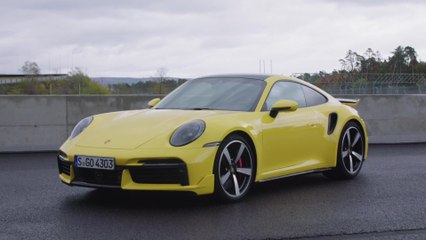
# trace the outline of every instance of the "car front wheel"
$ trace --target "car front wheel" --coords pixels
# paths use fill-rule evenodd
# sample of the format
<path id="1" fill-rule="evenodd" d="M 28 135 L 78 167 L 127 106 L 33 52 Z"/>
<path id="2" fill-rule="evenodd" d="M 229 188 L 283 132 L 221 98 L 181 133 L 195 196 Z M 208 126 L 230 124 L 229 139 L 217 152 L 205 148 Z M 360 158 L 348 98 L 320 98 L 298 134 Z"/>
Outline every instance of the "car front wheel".
<path id="1" fill-rule="evenodd" d="M 250 189 L 254 181 L 256 169 L 254 153 L 250 145 L 245 138 L 239 135 L 234 134 L 225 138 L 219 148 L 216 156 L 214 168 L 215 178 L 215 194 L 221 201 L 230 202 L 238 201 L 246 196 Z"/>

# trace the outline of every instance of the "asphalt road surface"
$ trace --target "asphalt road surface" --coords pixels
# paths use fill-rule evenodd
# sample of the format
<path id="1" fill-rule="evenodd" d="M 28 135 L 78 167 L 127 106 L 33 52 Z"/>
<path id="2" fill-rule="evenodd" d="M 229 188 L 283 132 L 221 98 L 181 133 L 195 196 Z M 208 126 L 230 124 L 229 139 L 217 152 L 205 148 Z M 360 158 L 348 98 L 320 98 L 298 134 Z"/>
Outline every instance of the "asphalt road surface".
<path id="1" fill-rule="evenodd" d="M 22 154 L 0 154 L 0 239 L 259 239 L 422 239 L 426 239 L 426 144 L 414 144 L 410 145 L 370 145 L 370 154 L 360 174 L 356 179 L 348 181 L 334 181 L 326 179 L 320 174 L 315 174 L 290 178 L 256 185 L 246 201 L 235 204 L 218 204 L 209 197 L 195 197 L 187 194 L 140 192 L 107 192 L 85 188 L 69 187 L 59 182 L 55 156 L 53 153 Z"/>

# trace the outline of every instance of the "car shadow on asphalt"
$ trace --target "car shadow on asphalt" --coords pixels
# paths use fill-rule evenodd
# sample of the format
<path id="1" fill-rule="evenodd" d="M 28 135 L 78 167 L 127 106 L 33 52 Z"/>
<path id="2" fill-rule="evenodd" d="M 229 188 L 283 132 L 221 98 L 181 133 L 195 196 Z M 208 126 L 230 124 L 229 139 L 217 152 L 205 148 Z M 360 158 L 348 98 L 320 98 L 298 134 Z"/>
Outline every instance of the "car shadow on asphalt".
<path id="1" fill-rule="evenodd" d="M 66 197 L 65 202 L 68 206 L 77 207 L 93 207 L 129 209 L 172 209 L 177 208 L 181 209 L 213 206 L 230 205 L 229 203 L 222 203 L 217 201 L 213 195 L 197 196 L 189 192 L 172 192 L 150 191 L 128 191 L 105 189 L 93 189 L 79 194 Z M 296 197 L 311 192 L 316 192 L 342 184 L 346 184 L 346 181 L 340 181 L 330 180 L 324 177 L 320 174 L 311 174 L 309 175 L 299 176 L 255 184 L 247 198 L 236 204 L 263 204 L 274 199 L 281 199 Z"/>

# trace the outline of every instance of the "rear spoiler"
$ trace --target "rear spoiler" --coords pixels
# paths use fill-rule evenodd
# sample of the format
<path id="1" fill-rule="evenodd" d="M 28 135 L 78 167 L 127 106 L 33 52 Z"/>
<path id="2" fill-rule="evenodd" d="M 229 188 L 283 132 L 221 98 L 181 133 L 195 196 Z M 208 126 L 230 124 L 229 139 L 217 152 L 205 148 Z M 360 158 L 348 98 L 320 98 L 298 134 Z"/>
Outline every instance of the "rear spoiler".
<path id="1" fill-rule="evenodd" d="M 337 100 L 341 102 L 343 104 L 353 107 L 358 106 L 360 103 L 360 99 L 349 99 L 341 98 L 337 98 Z"/>

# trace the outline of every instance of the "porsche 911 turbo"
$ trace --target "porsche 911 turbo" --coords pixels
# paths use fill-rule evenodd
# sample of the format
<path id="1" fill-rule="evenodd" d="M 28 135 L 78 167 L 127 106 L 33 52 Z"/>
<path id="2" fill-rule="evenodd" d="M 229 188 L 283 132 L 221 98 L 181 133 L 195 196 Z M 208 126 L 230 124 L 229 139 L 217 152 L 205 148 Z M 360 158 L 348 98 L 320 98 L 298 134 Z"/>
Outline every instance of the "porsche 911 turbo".
<path id="1" fill-rule="evenodd" d="M 246 197 L 255 182 L 262 182 L 296 175 L 319 172 L 330 178 L 351 179 L 359 174 L 368 151 L 368 141 L 365 123 L 354 108 L 360 100 L 337 99 L 319 88 L 300 79 L 276 75 L 235 75 L 208 76 L 189 80 L 162 99 L 150 100 L 148 109 L 113 112 L 86 117 L 77 124 L 64 144 L 60 147 L 57 160 L 60 180 L 67 185 L 100 188 L 116 188 L 126 190 L 187 191 L 200 195 L 212 194 L 224 201 L 237 201 Z"/>

